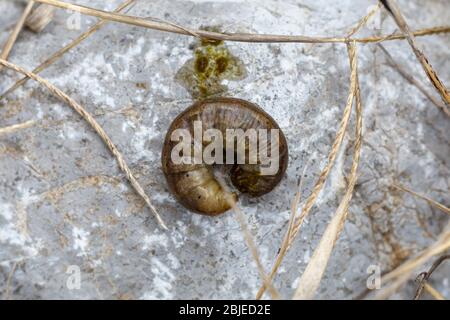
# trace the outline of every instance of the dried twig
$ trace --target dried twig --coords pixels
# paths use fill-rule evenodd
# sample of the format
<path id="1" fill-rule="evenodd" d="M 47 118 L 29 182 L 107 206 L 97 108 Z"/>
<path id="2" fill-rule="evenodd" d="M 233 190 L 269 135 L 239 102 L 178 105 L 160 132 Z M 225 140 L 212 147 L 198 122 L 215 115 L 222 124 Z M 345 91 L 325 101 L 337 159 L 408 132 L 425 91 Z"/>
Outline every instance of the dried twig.
<path id="1" fill-rule="evenodd" d="M 359 163 L 362 138 L 362 106 L 359 85 L 357 79 L 355 92 L 356 100 L 356 138 L 354 150 L 353 159 L 347 190 L 333 218 L 328 225 L 317 247 L 314 252 L 312 257 L 300 279 L 295 293 L 292 299 L 312 299 L 318 288 L 326 268 L 334 246 L 344 225 L 348 212 L 349 205 L 352 197 L 357 178 L 357 171 Z M 351 65 L 356 55 L 356 48 L 354 43 L 349 43 L 348 48 L 350 63 Z M 356 67 L 355 72 L 358 72 Z"/>
<path id="2" fill-rule="evenodd" d="M 29 128 L 34 125 L 35 121 L 34 120 L 30 120 L 23 123 L 13 125 L 1 128 L 0 129 L 0 136 L 17 131 L 18 130 Z"/>
<path id="3" fill-rule="evenodd" d="M 104 142 L 111 152 L 116 158 L 120 168 L 125 174 L 130 183 L 135 190 L 144 200 L 151 210 L 160 225 L 165 229 L 168 229 L 143 189 L 134 176 L 124 159 L 122 155 L 104 130 L 98 123 L 93 116 L 89 113 L 79 104 L 59 89 L 41 77 L 5 60 L 0 59 L 0 64 L 8 68 L 23 74 L 46 87 L 50 92 L 73 108 L 77 113 L 81 115 L 83 119 L 87 121 Z"/>
<path id="4" fill-rule="evenodd" d="M 12 281 L 13 276 L 18 266 L 18 265 L 22 263 L 22 261 L 16 261 L 12 266 L 11 270 L 8 275 L 6 283 L 6 287 L 4 291 L 4 295 L 2 297 L 3 300 L 9 300 L 10 298 L 11 283 Z"/>
<path id="5" fill-rule="evenodd" d="M 423 195 L 417 193 L 404 186 L 400 185 L 394 185 L 394 187 L 411 194 L 426 201 L 432 206 L 448 214 L 450 214 L 450 208 L 449 208 L 438 202 L 430 198 Z"/>
<path id="6" fill-rule="evenodd" d="M 388 12 L 390 13 L 401 30 L 405 35 L 408 42 L 413 50 L 414 53 L 421 64 L 423 68 L 429 79 L 434 86 L 437 90 L 446 104 L 449 105 L 450 103 L 450 94 L 447 89 L 441 81 L 423 53 L 418 47 L 414 35 L 411 31 L 398 6 L 395 0 L 380 0 Z"/>
<path id="7" fill-rule="evenodd" d="M 287 231 L 280 248 L 278 254 L 284 256 L 289 248 L 289 239 L 291 238 L 294 224 L 296 215 L 297 214 L 299 205 L 301 200 L 303 180 L 307 171 L 308 163 L 307 163 L 304 168 L 303 172 L 299 180 L 296 194 L 291 204 L 291 212 L 290 217 L 288 223 L 288 227 Z"/>
<path id="8" fill-rule="evenodd" d="M 383 52 L 386 56 L 386 60 L 390 66 L 394 68 L 401 76 L 413 85 L 417 87 L 430 101 L 440 109 L 448 116 L 450 116 L 450 112 L 448 108 L 442 101 L 437 99 L 430 94 L 419 81 L 409 74 L 397 63 L 395 61 L 386 49 L 385 47 L 380 44 L 377 44 L 378 46 Z"/>
<path id="9" fill-rule="evenodd" d="M 258 250 L 252 235 L 248 229 L 246 220 L 245 216 L 242 211 L 237 204 L 235 199 L 232 193 L 224 180 L 221 176 L 217 176 L 216 178 L 226 196 L 226 200 L 230 206 L 236 214 L 236 218 L 239 224 L 248 247 L 250 250 L 257 266 L 258 271 L 264 283 L 269 289 L 272 299 L 280 299 L 280 295 L 276 289 L 274 288 L 265 271 L 259 255 Z"/>
<path id="10" fill-rule="evenodd" d="M 317 198 L 320 193 L 331 170 L 343 140 L 349 121 L 356 89 L 356 68 L 357 60 L 355 55 L 353 53 L 352 58 L 349 94 L 340 125 L 338 130 L 330 152 L 328 156 L 328 160 L 327 164 L 321 173 L 310 195 L 306 201 L 299 216 L 296 219 L 291 232 L 291 236 L 287 239 L 286 250 L 279 252 L 271 272 L 269 276 L 272 281 L 288 249 L 292 244 L 302 225 L 304 220 L 308 215 L 315 203 Z M 263 285 L 258 292 L 256 298 L 260 299 L 265 290 Z"/>
<path id="11" fill-rule="evenodd" d="M 389 285 L 384 285 L 376 294 L 374 298 L 377 299 L 386 299 L 399 289 L 406 282 L 410 279 L 413 271 L 419 266 L 427 262 L 431 258 L 444 252 L 450 248 L 450 222 L 441 234 L 436 242 L 420 253 L 414 258 L 405 262 L 397 268 L 383 276 L 381 280 L 383 284 L 393 282 Z"/>
<path id="12" fill-rule="evenodd" d="M 9 37 L 3 48 L 0 58 L 5 60 L 9 58 L 8 57 L 13 47 L 16 40 L 24 25 L 24 24 L 32 9 L 34 4 L 34 1 L 30 0 L 27 5 L 25 9 Z M 0 71 L 2 69 L 1 65 L 0 67 Z"/>
<path id="13" fill-rule="evenodd" d="M 256 263 L 259 272 L 266 286 L 268 286 L 272 299 L 280 299 L 280 295 L 274 287 L 270 281 L 260 259 L 256 245 L 252 236 L 248 229 L 246 221 L 245 216 L 240 208 L 236 204 L 232 207 L 236 214 L 236 217 L 243 232 L 244 237 L 249 248 Z"/>
<path id="14" fill-rule="evenodd" d="M 449 260 L 450 260 L 450 255 L 444 255 L 440 257 L 432 264 L 432 265 L 428 271 L 429 272 L 424 272 L 420 274 L 419 275 L 416 279 L 419 283 L 414 299 L 415 300 L 421 299 L 420 298 L 421 294 L 424 289 L 428 289 L 432 295 L 438 299 L 441 295 L 433 288 L 427 283 L 429 280 L 432 274 L 444 261 Z"/>
<path id="15" fill-rule="evenodd" d="M 79 44 L 84 40 L 100 29 L 104 25 L 109 22 L 105 20 L 101 20 L 88 30 L 75 39 L 67 45 L 53 54 L 46 60 L 32 71 L 32 73 L 37 74 L 41 72 L 54 63 L 66 53 Z M 29 78 L 28 77 L 24 77 L 19 80 L 2 94 L 0 97 L 0 100 L 8 95 L 27 82 Z M 132 4 L 136 0 L 127 0 L 117 7 L 114 12 L 120 12 Z"/>
<path id="16" fill-rule="evenodd" d="M 428 283 L 425 283 L 424 286 L 425 291 L 426 291 L 437 300 L 446 300 L 443 295 L 432 286 Z"/>
<path id="17" fill-rule="evenodd" d="M 401 40 L 406 38 L 405 34 L 396 33 L 391 34 L 378 36 L 374 36 L 362 38 L 353 38 L 351 39 L 361 43 L 377 43 L 385 41 L 397 40 Z M 418 36 L 422 36 L 435 34 L 446 33 L 450 32 L 450 26 L 439 26 L 437 27 L 427 28 L 414 31 L 412 34 L 417 37 Z"/>
<path id="18" fill-rule="evenodd" d="M 370 12 L 359 21 L 357 25 L 353 28 L 351 30 L 347 35 L 347 39 L 351 37 L 359 31 L 363 26 L 367 24 L 368 20 L 375 14 L 377 13 L 380 8 L 381 7 L 379 1 L 376 6 L 370 10 Z"/>
<path id="19" fill-rule="evenodd" d="M 204 38 L 218 40 L 267 43 L 268 42 L 286 42 L 309 43 L 344 43 L 349 42 L 349 38 L 345 37 L 313 37 L 297 35 L 278 35 L 260 34 L 238 33 L 224 33 L 201 30 L 196 30 L 189 28 L 180 26 L 158 19 L 152 19 L 150 20 L 132 16 L 108 12 L 83 6 L 71 4 L 57 0 L 36 0 L 36 2 L 45 3 L 61 8 L 76 11 L 84 14 L 108 20 L 161 31 L 186 35 L 190 36 L 195 35 Z M 372 37 L 356 39 L 353 41 L 366 43 L 371 42 L 376 42 L 383 40 L 405 39 L 407 37 L 401 33 L 388 36 Z M 444 26 L 419 30 L 413 34 L 419 36 L 440 33 L 445 33 L 450 32 L 450 26 Z"/>

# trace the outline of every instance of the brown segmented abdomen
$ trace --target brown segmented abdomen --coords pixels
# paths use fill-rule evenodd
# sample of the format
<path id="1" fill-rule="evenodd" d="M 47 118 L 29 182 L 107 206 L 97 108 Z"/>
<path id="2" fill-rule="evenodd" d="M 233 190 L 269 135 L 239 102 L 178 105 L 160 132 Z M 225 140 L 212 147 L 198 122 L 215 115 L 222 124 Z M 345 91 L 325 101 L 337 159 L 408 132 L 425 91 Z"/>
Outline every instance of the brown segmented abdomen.
<path id="1" fill-rule="evenodd" d="M 171 190 L 178 200 L 187 208 L 198 213 L 208 215 L 218 215 L 230 209 L 230 204 L 227 195 L 213 174 L 212 166 L 204 163 L 198 164 L 175 164 L 171 157 L 172 149 L 177 145 L 179 141 L 171 141 L 171 135 L 177 129 L 187 129 L 193 134 L 193 121 L 201 121 L 205 132 L 208 129 L 219 129 L 226 138 L 226 129 L 265 129 L 269 131 L 273 129 L 278 129 L 279 135 L 278 145 L 279 155 L 277 173 L 272 175 L 262 175 L 260 164 L 234 164 L 230 170 L 230 177 L 233 184 L 240 192 L 254 196 L 260 196 L 269 192 L 280 182 L 286 170 L 288 161 L 288 148 L 285 136 L 277 124 L 269 115 L 256 105 L 244 100 L 233 98 L 216 98 L 197 102 L 180 114 L 172 123 L 166 135 L 162 155 L 162 168 Z"/>

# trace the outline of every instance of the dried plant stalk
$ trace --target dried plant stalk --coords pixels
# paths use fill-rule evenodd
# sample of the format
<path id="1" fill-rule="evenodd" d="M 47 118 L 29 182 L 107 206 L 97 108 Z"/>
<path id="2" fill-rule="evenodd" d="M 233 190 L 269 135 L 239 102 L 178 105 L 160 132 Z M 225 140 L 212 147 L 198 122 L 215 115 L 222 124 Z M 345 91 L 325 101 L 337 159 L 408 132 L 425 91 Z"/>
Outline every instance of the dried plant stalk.
<path id="1" fill-rule="evenodd" d="M 437 90 L 446 104 L 449 105 L 450 103 L 450 95 L 447 89 L 441 81 L 423 53 L 418 47 L 413 34 L 410 29 L 399 8 L 395 0 L 381 0 L 384 6 L 394 19 L 399 27 L 405 35 L 408 42 L 413 50 L 414 53 L 421 64 L 430 81 Z"/>
<path id="2" fill-rule="evenodd" d="M 6 288 L 2 297 L 2 300 L 10 300 L 11 283 L 12 281 L 13 276 L 17 268 L 21 262 L 17 262 L 16 260 L 12 266 L 11 270 L 8 275 L 6 282 Z"/>
<path id="3" fill-rule="evenodd" d="M 288 228 L 281 247 L 280 248 L 279 252 L 281 252 L 285 253 L 288 249 L 288 241 L 292 234 L 294 224 L 296 215 L 297 213 L 301 198 L 302 192 L 302 187 L 303 179 L 307 170 L 307 165 L 305 165 L 305 167 L 301 177 L 299 180 L 296 194 L 292 202 L 291 207 L 291 212 L 288 224 Z"/>
<path id="4" fill-rule="evenodd" d="M 236 218 L 240 226 L 247 244 L 251 252 L 256 264 L 261 277 L 266 286 L 269 288 L 269 292 L 273 300 L 274 299 L 280 299 L 280 295 L 271 282 L 262 264 L 256 245 L 252 236 L 248 229 L 245 216 L 239 207 L 234 203 L 233 208 L 236 214 Z"/>
<path id="5" fill-rule="evenodd" d="M 260 34 L 238 33 L 224 33 L 201 30 L 195 30 L 170 23 L 160 19 L 149 18 L 145 19 L 137 17 L 94 9 L 89 7 L 71 4 L 57 0 L 35 0 L 38 2 L 55 6 L 61 8 L 76 11 L 88 15 L 101 18 L 107 20 L 118 22 L 156 30 L 192 36 L 193 35 L 209 39 L 232 41 L 268 43 L 269 42 L 286 42 L 309 43 L 344 43 L 349 42 L 349 38 L 345 37 L 313 37 L 297 35 L 278 35 Z M 394 34 L 387 36 L 373 37 L 354 39 L 355 41 L 364 43 L 407 38 L 402 34 Z M 450 32 L 450 26 L 422 29 L 413 34 L 419 36 L 446 32 Z"/>
<path id="6" fill-rule="evenodd" d="M 348 38 L 352 37 L 355 34 L 365 25 L 366 25 L 368 21 L 371 17 L 377 13 L 380 8 L 381 7 L 379 1 L 376 6 L 365 16 L 361 19 L 358 23 L 347 35 Z"/>
<path id="7" fill-rule="evenodd" d="M 332 168 L 337 155 L 342 143 L 349 121 L 356 89 L 356 58 L 354 55 L 352 58 L 349 94 L 346 105 L 344 110 L 342 119 L 330 152 L 328 156 L 328 160 L 327 164 L 321 173 L 317 181 L 300 214 L 296 219 L 291 231 L 290 231 L 290 236 L 285 238 L 284 242 L 281 247 L 285 249 L 279 252 L 269 277 L 272 282 L 284 257 L 288 250 L 291 246 L 297 235 L 303 222 L 316 202 L 317 198 L 324 186 L 326 180 Z M 256 299 L 260 299 L 266 288 L 262 285 L 257 294 Z"/>
<path id="8" fill-rule="evenodd" d="M 429 293 L 433 295 L 436 299 L 440 300 L 444 300 L 445 299 L 440 299 L 440 296 L 442 296 L 438 291 L 433 288 L 427 283 L 429 280 L 434 271 L 445 261 L 450 259 L 450 255 L 445 255 L 440 257 L 435 261 L 427 272 L 423 272 L 415 279 L 419 281 L 419 285 L 416 291 L 415 295 L 414 300 L 419 300 L 423 290 L 423 289 L 427 290 Z"/>
<path id="9" fill-rule="evenodd" d="M 449 208 L 430 198 L 423 195 L 416 193 L 418 192 L 413 191 L 406 187 L 401 185 L 394 185 L 394 187 L 411 194 L 417 197 L 426 201 L 432 206 L 450 215 L 450 208 Z"/>
<path id="10" fill-rule="evenodd" d="M 430 284 L 426 283 L 425 282 L 424 289 L 432 296 L 437 300 L 446 300 L 443 295 L 432 286 Z"/>
<path id="11" fill-rule="evenodd" d="M 28 28 L 34 32 L 38 33 L 45 29 L 45 28 L 52 20 L 54 16 L 55 7 L 43 4 L 42 4 L 32 11 L 26 20 L 25 24 Z"/>
<path id="12" fill-rule="evenodd" d="M 0 59 L 4 59 L 4 60 L 8 59 L 10 53 L 18 36 L 22 29 L 25 22 L 31 11 L 33 7 L 35 2 L 31 0 L 30 0 L 27 5 L 22 15 L 16 24 L 10 36 L 5 44 L 1 54 Z M 0 67 L 0 71 L 2 69 L 1 65 Z"/>
<path id="13" fill-rule="evenodd" d="M 222 189 L 226 195 L 226 200 L 235 213 L 236 214 L 236 218 L 240 226 L 243 236 L 250 251 L 256 264 L 259 274 L 264 283 L 269 289 L 272 299 L 280 299 L 280 295 L 269 280 L 269 279 L 261 261 L 259 253 L 253 237 L 248 229 L 246 220 L 245 216 L 240 208 L 237 203 L 223 177 L 217 176 L 216 178 Z"/>
<path id="14" fill-rule="evenodd" d="M 35 121 L 34 120 L 30 120 L 23 123 L 13 125 L 6 127 L 0 128 L 0 136 L 6 134 L 7 134 L 20 130 L 32 127 L 35 123 Z"/>
<path id="15" fill-rule="evenodd" d="M 354 38 L 355 41 L 361 43 L 377 43 L 385 41 L 397 40 L 401 40 L 406 38 L 407 37 L 403 34 L 395 33 L 393 34 L 380 36 L 376 36 L 361 38 Z M 450 27 L 448 26 L 439 26 L 437 27 L 427 28 L 414 31 L 412 34 L 415 36 L 422 36 L 435 34 L 446 33 L 450 32 Z"/>
<path id="16" fill-rule="evenodd" d="M 446 251 L 450 248 L 450 223 L 448 223 L 436 242 L 420 253 L 414 258 L 404 263 L 394 270 L 388 273 L 382 277 L 382 283 L 387 283 L 391 281 L 393 282 L 389 285 L 384 287 L 375 295 L 374 299 L 385 299 L 394 293 L 409 280 L 414 269 L 423 264 L 432 257 Z M 431 203 L 446 213 L 449 209 L 433 200 L 418 194 L 404 187 L 397 187 Z M 429 271 L 429 276 L 436 269 L 443 260 L 447 259 L 445 255 L 435 262 Z M 422 285 L 420 285 L 415 297 L 419 296 L 423 289 Z"/>
<path id="17" fill-rule="evenodd" d="M 450 111 L 448 107 L 442 101 L 437 99 L 430 94 L 423 86 L 419 81 L 409 74 L 397 63 L 394 60 L 387 50 L 381 44 L 377 44 L 384 54 L 389 65 L 395 69 L 400 75 L 410 83 L 415 86 L 436 106 L 448 116 L 450 117 Z"/>
<path id="18" fill-rule="evenodd" d="M 152 204 L 149 198 L 139 183 L 134 176 L 120 152 L 104 130 L 98 123 L 93 116 L 89 113 L 79 104 L 62 91 L 41 77 L 5 60 L 0 59 L 0 64 L 8 68 L 23 74 L 39 83 L 47 88 L 50 92 L 73 108 L 90 125 L 99 136 L 117 160 L 119 166 L 126 176 L 128 180 L 137 193 L 141 196 L 153 213 L 162 228 L 167 229 L 165 224 L 159 215 L 156 209 Z"/>
<path id="19" fill-rule="evenodd" d="M 66 53 L 72 49 L 97 31 L 105 24 L 109 21 L 101 20 L 88 30 L 75 39 L 67 45 L 53 54 L 46 60 L 32 71 L 32 73 L 37 74 L 41 72 L 54 63 Z M 8 95 L 27 82 L 29 78 L 28 77 L 24 77 L 15 83 L 0 96 L 0 100 Z M 114 12 L 120 12 L 132 4 L 136 0 L 127 0 L 120 5 Z"/>
<path id="20" fill-rule="evenodd" d="M 297 300 L 312 299 L 315 295 L 326 268 L 334 246 L 344 225 L 348 212 L 349 205 L 352 197 L 357 178 L 357 171 L 359 163 L 362 138 L 362 106 L 359 85 L 357 80 L 355 85 L 356 107 L 356 138 L 352 163 L 347 190 L 333 218 L 327 227 L 304 272 L 301 277 L 293 298 Z M 354 43 L 349 43 L 348 48 L 350 63 L 351 65 L 356 58 L 356 47 Z M 357 74 L 357 67 L 355 70 Z"/>
<path id="21" fill-rule="evenodd" d="M 391 284 L 385 286 L 377 292 L 374 298 L 383 300 L 389 297 L 408 281 L 411 277 L 411 275 L 416 268 L 425 263 L 431 258 L 444 252 L 450 248 L 450 223 L 448 223 L 436 242 L 416 256 L 416 257 L 404 263 L 394 270 L 383 276 L 381 280 L 383 284 L 386 283 L 392 282 Z"/>

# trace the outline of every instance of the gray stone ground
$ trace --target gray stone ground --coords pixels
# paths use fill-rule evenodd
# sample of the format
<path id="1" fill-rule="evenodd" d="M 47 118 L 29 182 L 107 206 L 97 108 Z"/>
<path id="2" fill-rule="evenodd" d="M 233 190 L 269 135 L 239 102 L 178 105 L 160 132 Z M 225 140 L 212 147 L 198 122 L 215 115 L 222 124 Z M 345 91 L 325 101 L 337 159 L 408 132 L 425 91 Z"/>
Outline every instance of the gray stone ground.
<path id="1" fill-rule="evenodd" d="M 190 95 L 173 77 L 192 54 L 193 38 L 116 24 L 109 24 L 41 74 L 84 105 L 110 134 L 169 226 L 170 231 L 163 231 L 121 174 L 115 160 L 92 130 L 68 106 L 52 97 L 46 90 L 30 82 L 0 106 L 0 128 L 33 120 L 31 127 L 0 136 L 0 297 L 16 299 L 49 298 L 89 298 L 186 299 L 253 298 L 261 282 L 233 212 L 214 218 L 193 215 L 178 204 L 169 193 L 160 166 L 162 140 L 169 125 L 176 115 L 192 103 Z M 419 200 L 391 188 L 393 182 L 400 182 L 449 206 L 450 164 L 450 123 L 435 106 L 387 65 L 383 53 L 372 44 L 358 45 L 360 74 L 364 107 L 364 142 L 358 183 L 347 223 L 334 251 L 317 297 L 323 299 L 355 297 L 365 289 L 368 265 L 379 265 L 382 271 L 389 270 L 432 243 L 445 225 L 448 217 Z M 296 182 L 308 161 L 309 169 L 305 181 L 305 194 L 309 193 L 326 158 L 347 97 L 349 70 L 345 46 L 336 45 L 228 43 L 230 50 L 245 63 L 249 75 L 244 80 L 228 83 L 228 95 L 250 100 L 260 105 L 278 121 L 289 141 L 290 161 L 286 177 L 275 191 L 259 199 L 241 198 L 241 204 L 267 269 L 271 266 L 285 230 Z M 226 31 L 317 35 L 344 35 L 376 1 L 274 0 L 252 1 L 156 1 L 138 0 L 130 14 L 157 17 L 194 27 L 217 26 Z M 342 196 L 352 148 L 353 135 L 349 134 L 329 181 L 284 263 L 275 283 L 285 298 L 290 297 L 301 274 Z M 82 31 L 68 29 L 69 12 L 58 10 L 54 23 L 41 34 L 22 33 L 11 55 L 12 61 L 30 70 Z M 417 28 L 448 24 L 450 13 L 447 0 L 417 1 L 399 0 L 410 23 Z M 422 37 L 418 40 L 445 84 L 450 85 L 450 39 L 448 35 Z M 419 65 L 405 41 L 384 43 L 393 56 L 432 91 Z M 14 1 L 0 0 L 0 43 L 4 43 L 23 7 Z M 397 29 L 390 17 L 378 13 L 360 35 L 390 33 Z M 432 284 L 446 296 L 450 297 L 449 270 L 448 263 L 434 274 Z M 67 286 L 67 267 L 76 265 L 81 269 L 81 289 L 71 291 Z M 120 1 L 76 0 L 81 4 L 113 11 Z M 20 76 L 9 70 L 1 73 L 0 92 Z M 412 280 L 395 298 L 411 299 L 415 286 Z M 95 19 L 82 17 L 80 26 L 83 31 L 94 23 Z"/>

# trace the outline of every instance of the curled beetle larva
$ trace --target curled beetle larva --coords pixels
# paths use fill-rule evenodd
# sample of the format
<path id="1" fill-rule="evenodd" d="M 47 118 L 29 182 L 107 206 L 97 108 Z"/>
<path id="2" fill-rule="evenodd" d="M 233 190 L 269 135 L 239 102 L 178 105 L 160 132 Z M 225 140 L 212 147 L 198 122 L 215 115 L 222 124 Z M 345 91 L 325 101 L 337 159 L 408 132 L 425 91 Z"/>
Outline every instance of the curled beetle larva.
<path id="1" fill-rule="evenodd" d="M 217 155 L 227 159 L 225 165 L 229 168 L 229 172 L 232 183 L 236 189 L 245 194 L 252 196 L 260 196 L 269 192 L 280 182 L 286 170 L 288 161 L 288 148 L 285 136 L 277 124 L 269 115 L 256 105 L 243 100 L 232 98 L 217 98 L 197 102 L 179 115 L 172 123 L 166 135 L 162 155 L 162 167 L 170 189 L 179 201 L 187 208 L 198 213 L 212 216 L 220 214 L 231 208 L 225 192 L 215 177 L 213 171 L 213 166 L 219 163 L 196 158 L 198 146 L 195 141 L 186 142 L 190 156 L 182 155 L 182 162 L 172 159 L 179 154 L 180 139 L 173 139 L 182 130 L 195 137 L 197 123 L 201 123 L 201 134 L 204 139 L 212 129 L 224 138 L 220 141 L 224 148 L 218 152 L 211 152 L 215 160 Z M 273 156 L 271 160 L 275 167 L 273 171 L 267 171 L 267 156 Z M 206 142 L 201 139 L 200 146 L 206 151 L 208 144 L 219 138 L 215 137 Z M 247 133 L 251 131 L 255 134 L 257 147 L 250 143 L 251 139 Z M 263 139 L 262 132 L 276 133 L 277 140 L 273 140 L 274 134 Z M 229 132 L 236 132 L 245 133 L 243 137 L 238 135 L 230 139 Z M 239 145 L 245 150 L 239 153 Z"/>

